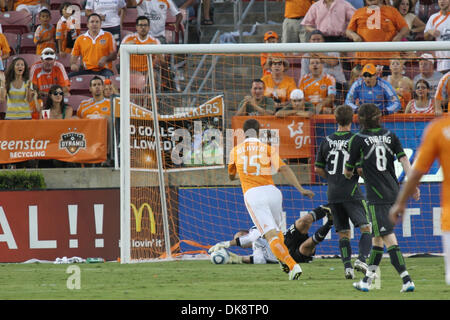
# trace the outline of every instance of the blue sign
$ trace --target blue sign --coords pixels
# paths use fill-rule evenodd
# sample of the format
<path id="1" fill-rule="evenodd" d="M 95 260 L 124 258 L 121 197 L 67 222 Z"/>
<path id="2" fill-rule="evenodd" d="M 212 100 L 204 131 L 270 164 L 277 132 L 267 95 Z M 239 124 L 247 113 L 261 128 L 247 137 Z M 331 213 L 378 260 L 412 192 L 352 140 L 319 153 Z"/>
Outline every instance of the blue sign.
<path id="1" fill-rule="evenodd" d="M 179 202 L 179 235 L 181 240 L 192 240 L 204 245 L 213 245 L 220 241 L 231 240 L 239 230 L 248 230 L 253 225 L 245 206 L 241 187 L 219 187 L 217 188 L 180 188 L 178 196 Z M 424 183 L 420 186 L 421 192 L 421 200 L 417 202 L 411 200 L 408 206 L 409 210 L 402 223 L 396 226 L 395 231 L 402 252 L 411 254 L 416 253 L 442 253 L 442 249 L 440 233 L 440 183 Z M 294 188 L 290 186 L 280 186 L 283 195 L 283 209 L 286 214 L 286 223 L 288 228 L 298 218 L 316 207 L 326 203 L 326 185 L 316 185 L 308 187 L 317 194 L 312 200 L 304 197 Z M 316 249 L 316 255 L 339 255 L 338 236 L 333 227 L 326 239 Z M 353 255 L 358 253 L 358 242 L 360 235 L 359 229 L 355 229 L 351 241 Z M 323 220 L 313 223 L 309 233 L 311 235 L 323 224 Z M 249 249 L 236 248 L 231 251 L 241 254 L 252 254 Z M 196 249 L 182 242 L 180 250 L 185 251 Z"/>

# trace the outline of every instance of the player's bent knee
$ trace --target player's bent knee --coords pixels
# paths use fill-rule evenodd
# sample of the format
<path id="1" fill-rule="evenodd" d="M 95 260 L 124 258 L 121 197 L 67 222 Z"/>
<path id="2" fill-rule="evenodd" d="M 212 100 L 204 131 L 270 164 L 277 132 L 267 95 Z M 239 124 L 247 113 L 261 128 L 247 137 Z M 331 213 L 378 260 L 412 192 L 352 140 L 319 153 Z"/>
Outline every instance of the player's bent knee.
<path id="1" fill-rule="evenodd" d="M 301 233 L 307 233 L 313 222 L 313 219 L 311 215 L 305 215 L 305 216 L 297 220 L 296 219 L 295 225 L 296 229 Z"/>

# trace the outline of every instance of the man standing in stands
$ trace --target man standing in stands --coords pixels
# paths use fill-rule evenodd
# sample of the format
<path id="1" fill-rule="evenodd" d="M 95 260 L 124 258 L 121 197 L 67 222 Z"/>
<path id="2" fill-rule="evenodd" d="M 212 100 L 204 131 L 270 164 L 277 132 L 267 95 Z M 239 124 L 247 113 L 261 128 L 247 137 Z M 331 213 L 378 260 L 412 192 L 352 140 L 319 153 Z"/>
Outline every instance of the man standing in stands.
<path id="1" fill-rule="evenodd" d="M 104 31 L 101 28 L 101 18 L 98 14 L 94 13 L 88 17 L 87 23 L 88 31 L 85 33 L 79 36 L 75 42 L 71 58 L 71 73 L 69 73 L 69 77 L 86 74 L 94 74 L 103 76 L 109 78 L 114 74 L 112 70 L 112 62 L 117 58 L 116 45 L 113 36 L 110 32 Z M 79 61 L 81 57 L 82 65 L 80 66 Z"/>
<path id="2" fill-rule="evenodd" d="M 54 85 L 60 85 L 63 89 L 65 97 L 71 94 L 69 93 L 70 87 L 70 81 L 65 69 L 64 65 L 56 60 L 56 56 L 55 51 L 51 48 L 45 48 L 41 55 L 41 61 L 36 63 L 31 66 L 30 71 L 30 78 L 32 82 L 34 87 L 38 92 L 39 96 L 42 98 L 46 97 L 48 93 L 50 88 Z"/>
<path id="3" fill-rule="evenodd" d="M 306 31 L 305 27 L 301 24 L 305 16 L 312 4 L 312 0 L 285 0 L 285 10 L 284 19 L 282 27 L 282 43 L 289 43 L 306 42 Z"/>

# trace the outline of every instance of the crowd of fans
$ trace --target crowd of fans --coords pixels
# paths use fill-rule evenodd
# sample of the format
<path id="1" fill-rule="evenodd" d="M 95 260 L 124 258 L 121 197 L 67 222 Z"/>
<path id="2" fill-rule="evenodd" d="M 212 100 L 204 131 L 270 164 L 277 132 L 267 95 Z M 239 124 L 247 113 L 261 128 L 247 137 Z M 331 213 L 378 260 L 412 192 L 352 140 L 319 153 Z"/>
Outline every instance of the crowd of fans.
<path id="1" fill-rule="evenodd" d="M 55 11 L 55 2 L 43 0 L 0 1 L 0 7 L 3 12 L 23 11 L 32 16 L 31 30 L 34 34 L 35 53 L 36 59 L 31 60 L 18 54 L 12 56 L 6 35 L 0 32 L 0 115 L 1 119 L 85 118 L 110 116 L 111 108 L 109 96 L 119 91 L 109 79 L 118 74 L 118 48 L 122 43 L 145 44 L 171 43 L 166 38 L 168 19 L 173 18 L 173 31 L 178 32 L 186 20 L 196 15 L 197 0 L 126 0 L 108 1 L 96 0 L 61 2 Z M 450 51 L 438 52 L 380 52 L 279 54 L 261 54 L 262 78 L 252 80 L 251 94 L 245 97 L 239 105 L 236 115 L 272 115 L 279 116 L 294 115 L 331 114 L 338 104 L 348 104 L 356 111 L 359 105 L 366 102 L 376 103 L 384 114 L 399 113 L 433 113 L 438 115 L 448 110 Z M 317 0 L 286 0 L 281 40 L 275 30 L 264 34 L 264 42 L 320 42 L 429 41 L 450 41 L 449 0 L 364 0 Z M 71 106 L 72 78 L 86 75 L 91 98 Z M 163 87 L 174 87 L 168 59 L 166 55 L 153 62 L 161 66 L 162 78 L 168 81 Z M 146 57 L 133 56 L 130 67 L 132 72 L 145 74 L 148 70 Z M 138 12 L 133 30 L 124 30 L 124 20 L 130 7 Z M 213 25 L 209 1 L 202 1 L 202 25 Z"/>

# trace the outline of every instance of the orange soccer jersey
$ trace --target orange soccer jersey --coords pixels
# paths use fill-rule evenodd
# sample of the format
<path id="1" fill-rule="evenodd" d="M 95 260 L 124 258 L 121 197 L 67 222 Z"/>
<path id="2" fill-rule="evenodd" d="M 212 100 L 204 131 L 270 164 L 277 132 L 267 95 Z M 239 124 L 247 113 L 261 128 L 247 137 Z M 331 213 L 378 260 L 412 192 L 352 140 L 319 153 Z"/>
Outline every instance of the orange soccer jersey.
<path id="1" fill-rule="evenodd" d="M 230 154 L 230 160 L 228 167 L 228 171 L 230 175 L 239 174 L 239 176 L 244 194 L 250 189 L 255 187 L 267 185 L 274 185 L 272 174 L 273 172 L 277 172 L 280 167 L 286 165 L 280 158 L 275 148 L 266 144 L 255 138 L 247 138 L 244 142 L 234 147 Z"/>
<path id="2" fill-rule="evenodd" d="M 398 32 L 403 28 L 408 26 L 404 18 L 394 7 L 388 6 L 374 7 L 373 9 L 369 7 L 364 7 L 357 9 L 347 27 L 347 29 L 356 32 L 362 38 L 364 42 L 390 42 Z M 356 52 L 356 57 L 366 59 L 359 62 L 361 64 L 372 63 L 376 65 L 389 65 L 389 59 L 399 54 L 391 52 Z M 375 59 L 380 57 L 382 60 Z"/>
<path id="3" fill-rule="evenodd" d="M 286 0 L 285 5 L 285 18 L 299 18 L 304 17 L 311 6 L 313 2 L 314 1 L 308 0 Z"/>
<path id="4" fill-rule="evenodd" d="M 284 76 L 281 82 L 277 83 L 274 81 L 272 75 L 268 74 L 261 78 L 265 85 L 265 89 L 264 94 L 265 96 L 277 99 L 277 98 L 282 102 L 287 102 L 289 99 L 291 91 L 298 89 L 293 78 L 289 76 Z"/>
<path id="5" fill-rule="evenodd" d="M 130 68 L 133 70 L 143 72 L 147 72 L 148 70 L 147 55 L 131 55 L 130 60 Z M 122 43 L 146 44 L 160 44 L 160 41 L 158 39 L 154 38 L 150 35 L 146 35 L 148 36 L 143 40 L 140 39 L 138 34 L 134 32 L 134 34 L 127 35 L 122 41 Z M 154 64 L 154 59 L 153 62 Z"/>
<path id="6" fill-rule="evenodd" d="M 111 113 L 111 104 L 109 99 L 103 99 L 99 101 L 95 101 L 94 98 L 90 98 L 92 99 L 85 100 L 81 102 L 79 107 L 77 111 L 77 116 L 80 118 L 87 118 L 91 115 L 109 116 Z"/>
<path id="7" fill-rule="evenodd" d="M 46 48 L 51 48 L 56 51 L 55 34 L 55 28 L 53 25 L 49 25 L 49 27 L 45 27 L 41 25 L 39 25 L 36 30 L 34 36 L 34 43 L 37 44 L 36 49 L 36 53 L 37 55 L 41 55 L 42 51 Z M 48 38 L 46 37 L 50 37 L 50 39 L 44 42 L 38 43 L 41 39 Z"/>
<path id="8" fill-rule="evenodd" d="M 30 76 L 31 80 L 35 87 L 41 91 L 48 92 L 52 85 L 58 84 L 63 87 L 70 87 L 70 81 L 66 72 L 63 64 L 57 61 L 54 62 L 54 66 L 50 72 L 45 72 L 43 69 L 43 61 L 33 64 L 30 70 Z"/>
<path id="9" fill-rule="evenodd" d="M 63 15 L 58 22 L 57 24 L 56 31 L 56 40 L 61 42 L 60 43 L 60 51 L 68 53 L 71 53 L 72 49 L 73 48 L 67 48 L 68 33 L 71 32 L 71 28 L 75 28 L 75 23 L 74 18 L 72 18 L 66 19 Z M 76 35 L 80 35 L 80 30 L 74 29 L 76 31 Z"/>
<path id="10" fill-rule="evenodd" d="M 304 94 L 305 101 L 316 105 L 331 95 L 336 94 L 336 82 L 333 76 L 323 73 L 319 79 L 315 79 L 310 73 L 305 75 L 300 79 L 298 88 L 302 90 Z"/>
<path id="11" fill-rule="evenodd" d="M 22 5 L 27 5 L 31 6 L 32 5 L 36 5 L 40 4 L 41 1 L 39 0 L 16 0 L 18 1 L 14 1 L 14 10 L 16 10 L 17 6 Z"/>
<path id="12" fill-rule="evenodd" d="M 441 200 L 442 204 L 441 225 L 442 230 L 448 232 L 450 231 L 450 117 L 445 117 L 434 120 L 425 130 L 421 146 L 419 147 L 418 154 L 412 168 L 426 174 L 436 158 L 438 159 L 442 167 L 444 178 L 442 184 Z"/>
<path id="13" fill-rule="evenodd" d="M 450 110 L 450 98 L 449 100 L 450 92 L 450 71 L 443 76 L 439 82 L 435 95 L 435 99 L 438 100 L 443 101 L 448 100 L 448 110 Z"/>
<path id="14" fill-rule="evenodd" d="M 96 38 L 94 39 L 90 36 L 88 31 L 85 33 L 79 36 L 75 42 L 74 47 L 72 51 L 72 56 L 81 57 L 83 62 L 84 68 L 88 70 L 99 71 L 105 68 L 98 67 L 98 62 L 103 56 L 107 56 L 116 51 L 116 43 L 111 33 L 106 31 L 100 30 L 100 31 Z M 105 67 L 112 70 L 112 62 L 108 62 Z"/>
<path id="15" fill-rule="evenodd" d="M 11 51 L 10 47 L 5 35 L 2 33 L 0 33 L 0 56 L 2 56 L 6 54 L 9 54 Z"/>

